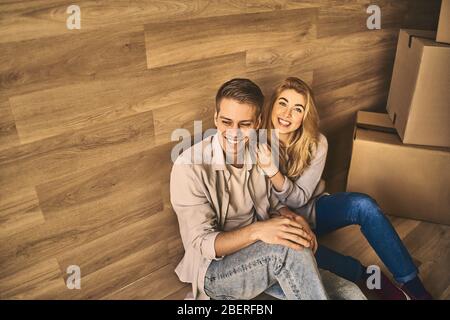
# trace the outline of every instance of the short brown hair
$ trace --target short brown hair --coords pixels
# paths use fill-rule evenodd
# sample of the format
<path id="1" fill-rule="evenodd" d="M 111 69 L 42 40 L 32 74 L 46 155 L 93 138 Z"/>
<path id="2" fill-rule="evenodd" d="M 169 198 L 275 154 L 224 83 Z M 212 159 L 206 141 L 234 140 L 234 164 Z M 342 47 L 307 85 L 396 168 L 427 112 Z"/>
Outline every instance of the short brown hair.
<path id="1" fill-rule="evenodd" d="M 264 96 L 260 88 L 255 83 L 248 79 L 242 78 L 236 78 L 228 81 L 223 84 L 219 89 L 216 95 L 216 112 L 218 113 L 220 110 L 220 103 L 223 98 L 227 98 L 235 100 L 241 103 L 246 103 L 252 105 L 256 108 L 256 116 L 259 116 L 261 114 L 264 104 Z"/>

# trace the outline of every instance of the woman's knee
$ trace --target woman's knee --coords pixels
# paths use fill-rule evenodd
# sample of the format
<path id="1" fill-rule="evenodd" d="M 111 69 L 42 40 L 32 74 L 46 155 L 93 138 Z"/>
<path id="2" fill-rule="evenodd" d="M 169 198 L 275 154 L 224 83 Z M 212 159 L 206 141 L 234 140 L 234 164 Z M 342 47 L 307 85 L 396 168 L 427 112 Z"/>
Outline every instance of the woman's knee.
<path id="1" fill-rule="evenodd" d="M 364 222 L 369 220 L 371 221 L 379 219 L 385 219 L 384 215 L 377 203 L 375 199 L 368 195 L 363 193 L 352 192 L 348 196 L 352 210 L 356 210 L 357 211 L 360 224 Z"/>

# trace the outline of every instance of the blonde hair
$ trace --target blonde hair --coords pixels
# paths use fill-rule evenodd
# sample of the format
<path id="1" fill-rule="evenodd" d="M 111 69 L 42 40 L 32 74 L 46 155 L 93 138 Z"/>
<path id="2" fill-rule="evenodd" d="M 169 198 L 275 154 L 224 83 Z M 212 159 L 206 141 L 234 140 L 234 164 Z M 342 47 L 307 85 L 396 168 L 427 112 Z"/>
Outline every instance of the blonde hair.
<path id="1" fill-rule="evenodd" d="M 313 156 L 318 144 L 319 138 L 319 118 L 314 99 L 312 89 L 303 81 L 295 77 L 288 77 L 274 89 L 273 93 L 264 110 L 262 126 L 268 130 L 268 138 L 269 142 L 274 128 L 272 122 L 272 113 L 273 107 L 280 95 L 285 90 L 292 89 L 304 96 L 306 103 L 302 123 L 300 127 L 295 132 L 291 133 L 288 144 L 284 145 L 280 140 L 280 169 L 284 175 L 291 179 L 297 179 L 310 164 Z"/>

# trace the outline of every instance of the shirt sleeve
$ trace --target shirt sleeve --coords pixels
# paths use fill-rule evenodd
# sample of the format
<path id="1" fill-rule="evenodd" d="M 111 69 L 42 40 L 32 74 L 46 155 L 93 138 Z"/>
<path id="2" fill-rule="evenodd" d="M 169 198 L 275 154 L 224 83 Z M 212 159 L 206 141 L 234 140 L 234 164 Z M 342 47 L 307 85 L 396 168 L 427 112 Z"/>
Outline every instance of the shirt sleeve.
<path id="1" fill-rule="evenodd" d="M 216 257 L 215 244 L 215 239 L 220 232 L 217 229 L 217 217 L 215 212 L 211 206 L 195 175 L 194 169 L 192 164 L 177 164 L 176 161 L 171 171 L 170 186 L 170 198 L 172 206 L 177 216 L 180 225 L 181 235 L 184 238 L 183 243 L 189 244 L 205 258 L 218 260 L 222 257 Z"/>
<path id="2" fill-rule="evenodd" d="M 286 207 L 286 205 L 282 203 L 274 193 L 273 190 L 274 190 L 273 188 L 269 198 L 270 204 L 270 210 L 269 215 L 279 215 L 279 210 L 284 207 Z"/>
<path id="3" fill-rule="evenodd" d="M 309 167 L 305 169 L 301 176 L 294 181 L 285 176 L 285 179 L 283 185 L 282 190 L 278 191 L 273 187 L 272 188 L 273 192 L 280 201 L 292 209 L 296 209 L 301 207 L 308 203 L 312 196 L 321 178 L 327 157 L 328 143 L 326 137 L 322 134 L 314 156 Z"/>

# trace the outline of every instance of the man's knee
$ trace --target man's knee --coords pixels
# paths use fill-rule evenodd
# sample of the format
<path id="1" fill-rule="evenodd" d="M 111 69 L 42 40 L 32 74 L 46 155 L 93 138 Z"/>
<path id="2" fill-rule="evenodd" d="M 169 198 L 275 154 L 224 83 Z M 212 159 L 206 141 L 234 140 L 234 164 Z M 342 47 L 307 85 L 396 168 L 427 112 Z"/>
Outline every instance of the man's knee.
<path id="1" fill-rule="evenodd" d="M 306 264 L 316 264 L 316 262 L 314 254 L 310 248 L 303 248 L 299 250 L 292 249 L 288 248 L 288 254 L 292 255 L 296 259 Z"/>
<path id="2" fill-rule="evenodd" d="M 259 243 L 258 241 L 258 249 L 261 254 L 263 254 L 278 257 L 276 258 L 280 259 L 286 256 L 288 248 L 285 246 L 277 244 L 271 244 L 260 241 Z"/>
<path id="3" fill-rule="evenodd" d="M 295 249 L 290 248 L 283 245 L 271 245 L 274 246 L 274 251 L 278 261 L 281 265 L 278 267 L 283 267 L 286 263 L 287 258 L 292 260 L 290 261 L 295 261 L 295 263 L 301 263 L 305 265 L 311 265 L 315 264 L 315 258 L 313 253 L 311 249 L 307 248 Z"/>
<path id="4" fill-rule="evenodd" d="M 315 258 L 313 253 L 311 249 L 307 248 L 302 248 L 299 250 L 293 249 L 283 245 L 275 244 L 269 244 L 262 242 L 259 245 L 261 254 L 265 254 L 274 257 L 277 261 L 278 269 L 284 266 L 285 262 L 288 257 L 292 257 L 294 259 L 304 263 L 315 263 Z"/>

